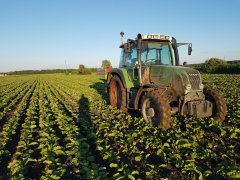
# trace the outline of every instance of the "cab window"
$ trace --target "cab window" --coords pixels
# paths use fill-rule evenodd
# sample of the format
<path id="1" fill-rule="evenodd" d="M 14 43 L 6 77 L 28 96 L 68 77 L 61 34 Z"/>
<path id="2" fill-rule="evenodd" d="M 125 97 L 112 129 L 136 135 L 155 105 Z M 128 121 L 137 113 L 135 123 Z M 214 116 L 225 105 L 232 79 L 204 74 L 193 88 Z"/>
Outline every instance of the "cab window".
<path id="1" fill-rule="evenodd" d="M 120 59 L 119 68 L 122 68 L 123 67 L 125 63 L 125 59 L 124 50 L 122 48 Z"/>
<path id="2" fill-rule="evenodd" d="M 137 59 L 137 51 L 136 46 L 135 44 L 131 44 L 131 52 L 129 53 L 124 54 L 126 55 L 126 65 L 125 63 L 126 67 L 131 68 L 135 67 L 135 66 Z"/>
<path id="3" fill-rule="evenodd" d="M 146 43 L 143 43 L 141 56 L 141 60 L 143 65 L 151 64 L 162 65 L 172 65 L 172 58 L 171 51 L 169 43 L 161 42 L 150 42 Z"/>

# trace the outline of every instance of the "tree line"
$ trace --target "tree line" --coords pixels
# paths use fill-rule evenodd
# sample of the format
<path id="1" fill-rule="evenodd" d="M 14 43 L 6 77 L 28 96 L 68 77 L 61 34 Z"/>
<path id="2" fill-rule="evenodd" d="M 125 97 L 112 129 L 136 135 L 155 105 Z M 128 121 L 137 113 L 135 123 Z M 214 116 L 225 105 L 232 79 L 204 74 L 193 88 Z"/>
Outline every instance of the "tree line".
<path id="1" fill-rule="evenodd" d="M 12 71 L 6 74 L 11 75 L 23 75 L 38 74 L 46 74 L 61 73 L 65 73 L 70 72 L 75 70 L 77 69 L 66 69 L 68 70 L 64 69 L 48 69 L 44 70 L 26 70 L 16 71 Z"/>
<path id="2" fill-rule="evenodd" d="M 201 72 L 213 74 L 213 73 L 218 74 L 240 74 L 240 60 L 236 61 L 233 61 L 230 63 L 222 59 L 218 58 L 211 58 L 200 64 L 190 64 L 185 66 L 190 67 L 191 67 L 195 68 Z M 80 64 L 78 69 L 57 69 L 37 70 L 31 70 L 13 71 L 6 74 L 11 75 L 21 75 L 40 74 L 47 74 L 58 73 L 73 74 L 77 74 L 81 75 L 94 73 L 98 71 L 99 68 L 89 68 L 82 64 Z M 102 60 L 102 63 L 101 68 L 105 69 L 113 66 L 112 65 L 110 61 L 111 60 L 104 59 L 106 60 Z"/>
<path id="3" fill-rule="evenodd" d="M 222 59 L 218 58 L 211 58 L 205 61 L 205 62 L 201 64 L 197 64 L 187 65 L 188 66 L 193 67 L 197 69 L 202 72 L 212 74 L 240 74 L 240 60 L 232 61 L 230 63 Z"/>
<path id="4" fill-rule="evenodd" d="M 78 69 L 55 69 L 37 70 L 29 70 L 13 71 L 6 74 L 11 75 L 23 75 L 40 74 L 52 74 L 57 73 L 74 74 L 79 74 L 81 75 L 95 73 L 97 72 L 99 68 L 89 68 L 82 64 L 80 64 Z M 110 60 L 105 60 L 107 59 L 103 60 L 102 59 L 102 63 L 101 68 L 105 68 L 112 67 Z"/>
<path id="5" fill-rule="evenodd" d="M 96 71 L 100 68 L 87 68 L 82 64 L 80 64 L 79 67 L 78 71 L 74 72 L 76 73 L 84 75 L 85 74 L 91 74 L 93 72 L 98 72 Z M 110 60 L 102 60 L 102 63 L 101 68 L 105 69 L 111 67 L 112 67 Z"/>

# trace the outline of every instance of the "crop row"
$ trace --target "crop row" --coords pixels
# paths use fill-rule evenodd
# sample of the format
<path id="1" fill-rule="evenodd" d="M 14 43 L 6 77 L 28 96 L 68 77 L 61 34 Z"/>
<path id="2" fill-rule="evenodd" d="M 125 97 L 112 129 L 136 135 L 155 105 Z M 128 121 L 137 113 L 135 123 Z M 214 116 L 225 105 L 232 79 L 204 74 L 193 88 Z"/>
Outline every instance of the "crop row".
<path id="1" fill-rule="evenodd" d="M 231 178 L 240 178 L 240 107 L 239 76 L 235 75 L 228 76 L 216 75 L 203 75 L 205 80 L 212 81 L 207 85 L 219 89 L 226 98 L 228 110 L 225 122 L 221 126 L 210 118 L 198 118 L 176 115 L 172 117 L 172 128 L 166 131 L 146 124 L 137 112 L 126 114 L 108 105 L 105 89 L 105 84 L 98 80 L 95 75 L 82 76 L 70 75 L 43 75 L 15 77 L 7 77 L 0 80 L 0 101 L 0 178 L 61 179 L 102 179 L 106 178 L 125 179 L 148 178 L 152 179 L 169 178 L 178 179 Z"/>
<path id="2" fill-rule="evenodd" d="M 1 168 L 0 173 L 4 176 L 6 176 L 7 163 L 10 161 L 11 157 L 15 150 L 15 145 L 18 141 L 21 128 L 21 125 L 24 121 L 29 104 L 29 101 L 35 88 L 36 84 L 36 82 L 35 82 L 30 85 L 30 88 L 26 93 L 18 105 L 12 113 L 12 115 L 8 117 L 7 121 L 3 124 L 0 133 L 0 166 L 4 168 Z"/>

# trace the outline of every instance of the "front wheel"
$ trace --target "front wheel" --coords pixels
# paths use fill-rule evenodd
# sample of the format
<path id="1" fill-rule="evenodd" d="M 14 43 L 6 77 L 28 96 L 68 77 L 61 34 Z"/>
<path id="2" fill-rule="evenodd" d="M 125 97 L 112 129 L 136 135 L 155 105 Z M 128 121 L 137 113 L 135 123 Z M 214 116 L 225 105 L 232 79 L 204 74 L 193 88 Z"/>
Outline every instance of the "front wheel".
<path id="1" fill-rule="evenodd" d="M 208 88 L 206 88 L 204 89 L 205 99 L 210 101 L 213 105 L 212 116 L 210 116 L 214 118 L 214 119 L 220 123 L 222 123 L 224 121 L 227 111 L 226 101 L 225 100 L 223 95 L 216 90 Z"/>
<path id="2" fill-rule="evenodd" d="M 141 110 L 142 116 L 146 122 L 151 123 L 155 126 L 162 127 L 160 128 L 167 129 L 171 127 L 171 119 L 170 106 L 169 102 L 167 98 L 163 96 L 161 96 L 157 93 L 151 92 L 147 92 L 143 97 L 141 103 Z"/>

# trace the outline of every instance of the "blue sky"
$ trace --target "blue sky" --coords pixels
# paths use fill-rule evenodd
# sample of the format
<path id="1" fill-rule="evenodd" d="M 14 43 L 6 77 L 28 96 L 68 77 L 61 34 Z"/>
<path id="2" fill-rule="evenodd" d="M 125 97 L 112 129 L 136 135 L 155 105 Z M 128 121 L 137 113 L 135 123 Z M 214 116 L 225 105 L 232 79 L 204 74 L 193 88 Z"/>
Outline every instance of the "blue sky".
<path id="1" fill-rule="evenodd" d="M 125 39 L 134 37 L 139 33 L 145 34 L 150 33 L 158 33 L 167 34 L 174 37 L 180 42 L 193 42 L 193 51 L 191 56 L 187 56 L 187 47 L 180 47 L 180 58 L 181 62 L 195 63 L 202 62 L 212 57 L 224 58 L 227 60 L 240 59 L 240 47 L 239 43 L 240 37 L 240 1 L 236 0 L 203 0 L 199 1 L 181 0 L 173 0 L 169 1 L 165 0 L 123 0 L 119 1 L 113 0 L 90 0 L 88 1 L 71 0 L 0 0 L 0 72 L 17 70 L 34 69 L 48 69 L 65 68 L 65 60 L 69 68 L 78 68 L 78 64 L 83 64 L 89 67 L 99 67 L 103 59 L 110 59 L 113 65 L 117 68 L 120 54 L 120 32 L 125 31 Z"/>

